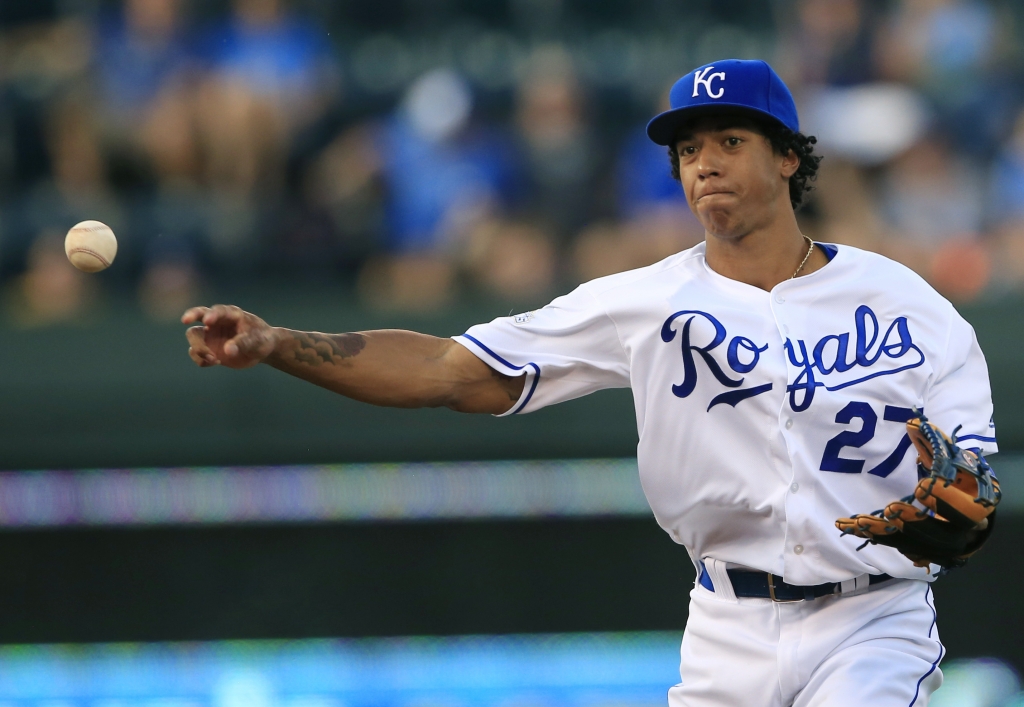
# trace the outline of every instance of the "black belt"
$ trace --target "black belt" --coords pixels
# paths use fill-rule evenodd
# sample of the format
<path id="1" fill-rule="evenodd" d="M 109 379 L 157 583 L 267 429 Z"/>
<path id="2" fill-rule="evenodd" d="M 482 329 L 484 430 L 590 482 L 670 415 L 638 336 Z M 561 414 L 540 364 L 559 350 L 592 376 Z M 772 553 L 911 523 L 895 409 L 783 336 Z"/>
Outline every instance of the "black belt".
<path id="1" fill-rule="evenodd" d="M 830 582 L 821 584 L 804 586 L 788 584 L 779 577 L 769 573 L 734 569 L 728 569 L 727 573 L 734 590 L 735 596 L 743 598 L 767 598 L 777 602 L 791 602 L 815 599 L 821 597 L 840 593 L 841 583 Z M 706 570 L 701 562 L 700 585 L 713 592 L 714 586 Z M 869 586 L 890 580 L 892 577 L 886 574 L 869 575 Z"/>

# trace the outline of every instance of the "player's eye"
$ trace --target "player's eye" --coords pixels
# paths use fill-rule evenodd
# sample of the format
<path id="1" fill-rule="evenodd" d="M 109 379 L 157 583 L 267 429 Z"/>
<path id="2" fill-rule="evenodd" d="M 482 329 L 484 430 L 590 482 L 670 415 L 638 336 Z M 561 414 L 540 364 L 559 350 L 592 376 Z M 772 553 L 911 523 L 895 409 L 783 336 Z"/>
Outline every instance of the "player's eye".
<path id="1" fill-rule="evenodd" d="M 742 143 L 742 139 L 738 137 L 733 136 L 726 139 L 726 143 L 731 147 L 735 147 Z"/>
<path id="2" fill-rule="evenodd" d="M 689 145 L 690 146 L 685 146 L 680 149 L 679 153 L 680 155 L 691 156 L 695 154 L 696 150 L 695 146 Z"/>

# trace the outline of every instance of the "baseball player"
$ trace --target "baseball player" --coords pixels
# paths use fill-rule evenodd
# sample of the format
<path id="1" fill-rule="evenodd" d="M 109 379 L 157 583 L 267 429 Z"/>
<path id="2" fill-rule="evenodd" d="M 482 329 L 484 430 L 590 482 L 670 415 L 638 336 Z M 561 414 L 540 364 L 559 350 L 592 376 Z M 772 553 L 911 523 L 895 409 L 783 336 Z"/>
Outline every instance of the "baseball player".
<path id="1" fill-rule="evenodd" d="M 234 306 L 195 307 L 184 314 L 191 357 L 199 365 L 245 368 L 261 362 L 359 401 L 399 407 L 444 406 L 463 412 L 519 415 L 605 388 L 632 388 L 639 434 L 638 459 L 642 485 L 659 524 L 688 551 L 698 572 L 681 649 L 681 682 L 669 691 L 670 706 L 924 705 L 941 682 L 939 639 L 930 582 L 978 549 L 992 530 L 999 489 L 982 454 L 997 452 L 986 363 L 970 325 L 918 275 L 891 260 L 856 248 L 813 242 L 800 232 L 794 213 L 818 167 L 811 137 L 801 135 L 792 94 L 766 62 L 727 60 L 698 68 L 674 84 L 668 110 L 650 121 L 648 136 L 669 149 L 671 168 L 706 233 L 705 242 L 654 265 L 591 281 L 535 311 L 500 318 L 448 340 L 395 330 L 329 334 L 275 328 Z"/>

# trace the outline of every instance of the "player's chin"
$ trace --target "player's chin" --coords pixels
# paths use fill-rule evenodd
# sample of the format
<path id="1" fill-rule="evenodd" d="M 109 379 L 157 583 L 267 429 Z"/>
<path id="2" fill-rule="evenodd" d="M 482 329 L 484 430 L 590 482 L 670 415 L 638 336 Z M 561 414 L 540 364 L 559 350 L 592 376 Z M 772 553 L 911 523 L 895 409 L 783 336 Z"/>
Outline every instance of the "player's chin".
<path id="1" fill-rule="evenodd" d="M 697 213 L 698 219 L 702 224 L 707 232 L 718 237 L 727 238 L 740 234 L 740 220 L 732 209 L 709 206 L 709 207 L 699 209 Z"/>

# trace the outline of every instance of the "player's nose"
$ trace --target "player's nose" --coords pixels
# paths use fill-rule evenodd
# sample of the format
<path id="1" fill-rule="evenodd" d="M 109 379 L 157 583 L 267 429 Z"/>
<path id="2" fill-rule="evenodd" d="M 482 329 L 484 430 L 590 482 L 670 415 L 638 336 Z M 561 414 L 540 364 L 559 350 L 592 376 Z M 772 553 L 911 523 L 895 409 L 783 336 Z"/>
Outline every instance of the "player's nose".
<path id="1" fill-rule="evenodd" d="M 707 168 L 699 167 L 697 173 L 698 179 L 703 180 L 714 177 L 721 177 L 722 175 L 721 171 L 716 166 L 708 166 Z"/>
<path id="2" fill-rule="evenodd" d="M 721 161 L 714 155 L 712 151 L 702 150 L 698 158 L 696 165 L 697 176 L 702 179 L 714 176 L 722 176 L 722 168 Z"/>

